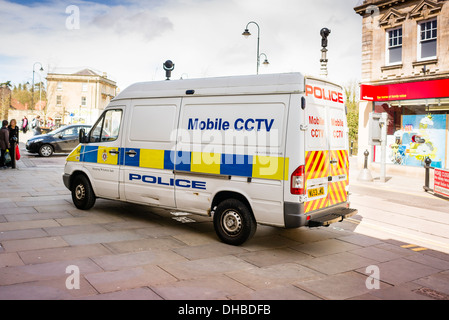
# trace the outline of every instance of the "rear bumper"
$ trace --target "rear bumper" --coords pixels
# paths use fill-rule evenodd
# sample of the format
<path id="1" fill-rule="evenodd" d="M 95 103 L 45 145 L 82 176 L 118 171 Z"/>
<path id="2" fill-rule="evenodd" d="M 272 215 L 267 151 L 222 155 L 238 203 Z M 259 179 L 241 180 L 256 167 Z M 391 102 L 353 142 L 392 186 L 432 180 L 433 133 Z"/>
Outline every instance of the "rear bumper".
<path id="1" fill-rule="evenodd" d="M 309 227 L 313 228 L 314 227 L 328 226 L 334 223 L 341 222 L 345 219 L 355 216 L 359 210 L 348 208 L 348 203 L 342 203 L 338 205 L 319 210 L 309 214 L 304 213 L 304 203 L 296 203 L 284 202 L 284 218 L 285 228 L 292 229 L 292 228 Z"/>

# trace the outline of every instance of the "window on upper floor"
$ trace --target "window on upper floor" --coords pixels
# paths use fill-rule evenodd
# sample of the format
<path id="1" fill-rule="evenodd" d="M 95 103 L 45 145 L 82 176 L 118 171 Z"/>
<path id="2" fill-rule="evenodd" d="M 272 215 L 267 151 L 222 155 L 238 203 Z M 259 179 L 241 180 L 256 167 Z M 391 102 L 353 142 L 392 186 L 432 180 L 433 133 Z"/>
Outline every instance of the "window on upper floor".
<path id="1" fill-rule="evenodd" d="M 82 83 L 82 92 L 87 92 L 88 90 L 88 83 Z"/>
<path id="2" fill-rule="evenodd" d="M 393 29 L 387 30 L 387 59 L 386 63 L 389 65 L 400 64 L 402 61 L 402 45 L 403 31 L 402 27 Z"/>
<path id="3" fill-rule="evenodd" d="M 436 59 L 437 55 L 437 19 L 421 22 L 418 25 L 418 60 Z"/>
<path id="4" fill-rule="evenodd" d="M 57 82 L 57 90 L 60 91 L 63 89 L 63 83 L 61 82 Z"/>

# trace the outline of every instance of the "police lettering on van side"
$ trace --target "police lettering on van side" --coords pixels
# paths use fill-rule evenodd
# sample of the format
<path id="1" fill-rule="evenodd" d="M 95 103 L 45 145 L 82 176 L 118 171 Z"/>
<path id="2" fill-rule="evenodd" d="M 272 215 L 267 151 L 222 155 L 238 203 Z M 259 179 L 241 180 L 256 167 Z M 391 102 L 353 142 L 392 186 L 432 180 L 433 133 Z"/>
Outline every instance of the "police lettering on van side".
<path id="1" fill-rule="evenodd" d="M 197 181 L 193 181 L 182 179 L 173 179 L 173 178 L 165 180 L 161 177 L 152 176 L 148 175 L 132 174 L 132 172 L 129 176 L 129 181 L 140 181 L 144 183 L 153 184 L 164 186 L 174 186 L 182 188 L 188 188 L 200 190 L 206 190 L 206 182 Z"/>

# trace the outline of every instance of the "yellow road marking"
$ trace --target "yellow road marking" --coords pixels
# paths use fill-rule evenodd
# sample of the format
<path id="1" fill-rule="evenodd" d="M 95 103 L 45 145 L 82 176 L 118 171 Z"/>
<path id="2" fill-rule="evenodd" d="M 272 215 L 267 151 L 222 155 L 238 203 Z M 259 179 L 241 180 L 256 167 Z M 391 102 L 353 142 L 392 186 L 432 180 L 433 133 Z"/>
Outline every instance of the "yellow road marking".
<path id="1" fill-rule="evenodd" d="M 412 249 L 412 251 L 419 252 L 423 251 L 427 251 L 429 249 L 425 248 L 414 248 L 416 249 Z"/>
<path id="2" fill-rule="evenodd" d="M 406 249 L 418 247 L 418 245 L 405 245 L 401 246 L 401 247 Z"/>

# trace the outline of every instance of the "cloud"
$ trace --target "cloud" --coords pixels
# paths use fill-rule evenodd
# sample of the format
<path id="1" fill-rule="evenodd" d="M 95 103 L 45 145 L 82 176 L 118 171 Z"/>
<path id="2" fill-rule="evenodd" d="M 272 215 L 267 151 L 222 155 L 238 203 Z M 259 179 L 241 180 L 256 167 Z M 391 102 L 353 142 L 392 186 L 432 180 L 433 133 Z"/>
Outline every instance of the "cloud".
<path id="1" fill-rule="evenodd" d="M 110 9 L 107 13 L 99 15 L 93 18 L 92 25 L 97 27 L 104 31 L 105 30 L 113 30 L 113 32 L 120 35 L 135 34 L 142 34 L 146 40 L 151 40 L 156 37 L 162 35 L 165 31 L 173 29 L 173 23 L 166 17 L 161 17 L 148 10 L 142 10 L 138 12 L 135 12 L 123 6 L 117 6 Z"/>
<path id="2" fill-rule="evenodd" d="M 46 72 L 60 68 L 81 68 L 88 67 L 106 72 L 114 78 L 122 89 L 135 82 L 164 79 L 163 62 L 169 58 L 177 64 L 172 78 L 179 78 L 183 75 L 190 78 L 247 74 L 254 74 L 256 70 L 256 56 L 257 30 L 254 25 L 249 26 L 253 36 L 246 39 L 241 35 L 248 21 L 257 21 L 261 28 L 260 51 L 267 54 L 270 64 L 268 68 L 261 67 L 261 73 L 270 73 L 300 71 L 309 74 L 318 74 L 320 67 L 320 28 L 327 27 L 333 31 L 329 39 L 329 77 L 341 82 L 359 77 L 361 64 L 361 19 L 353 10 L 356 0 L 317 0 L 313 1 L 295 0 L 262 1 L 258 0 L 155 0 L 151 1 L 135 0 L 107 2 L 103 1 L 66 1 L 52 0 L 42 3 L 23 5 L 0 0 L 0 26 L 3 44 L 0 48 L 0 82 L 11 80 L 15 82 L 26 81 L 31 77 L 33 64 L 37 61 L 41 62 Z M 71 4 L 78 6 L 80 13 L 80 28 L 73 30 L 66 29 L 66 21 L 69 17 L 65 9 Z"/>

